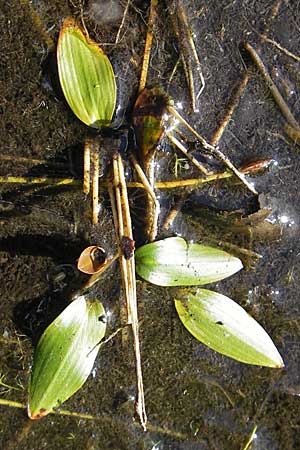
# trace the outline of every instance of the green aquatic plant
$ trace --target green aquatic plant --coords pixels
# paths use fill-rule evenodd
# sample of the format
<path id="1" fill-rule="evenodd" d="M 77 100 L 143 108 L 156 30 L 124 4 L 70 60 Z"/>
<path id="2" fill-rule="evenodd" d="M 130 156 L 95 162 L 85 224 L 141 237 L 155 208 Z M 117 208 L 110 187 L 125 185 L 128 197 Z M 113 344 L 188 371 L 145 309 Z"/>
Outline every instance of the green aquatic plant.
<path id="1" fill-rule="evenodd" d="M 66 99 L 70 107 L 74 113 L 82 122 L 91 127 L 98 129 L 110 125 L 112 117 L 114 113 L 116 102 L 116 86 L 115 77 L 112 66 L 108 58 L 97 43 L 85 35 L 84 31 L 79 27 L 73 18 L 68 17 L 64 22 L 60 32 L 57 49 L 57 58 L 60 83 Z"/>
<path id="2" fill-rule="evenodd" d="M 80 296 L 69 304 L 61 314 L 50 324 L 41 337 L 36 348 L 34 355 L 29 387 L 28 414 L 31 419 L 39 419 L 58 407 L 78 390 L 84 383 L 92 370 L 99 348 L 99 344 L 105 335 L 106 327 L 106 321 L 105 310 L 100 302 L 86 300 L 84 296 Z"/>
<path id="3" fill-rule="evenodd" d="M 236 360 L 250 364 L 277 368 L 281 368 L 284 364 L 280 355 L 271 339 L 261 326 L 240 306 L 228 297 L 207 289 L 181 289 L 175 295 L 174 301 L 177 312 L 181 321 L 186 328 L 195 338 L 209 347 Z M 225 279 L 242 269 L 242 264 L 239 259 L 219 249 L 198 244 L 190 243 L 179 237 L 172 237 L 163 240 L 154 242 L 143 246 L 136 251 L 136 269 L 138 274 L 147 281 L 160 286 L 199 286 Z"/>
<path id="4" fill-rule="evenodd" d="M 58 407 L 80 389 L 90 374 L 106 329 L 105 311 L 101 303 L 88 301 L 84 296 L 79 296 L 50 324 L 39 340 L 34 356 L 29 389 L 28 414 L 31 419 L 41 418 Z M 175 307 L 183 324 L 194 337 L 216 351 L 246 363 L 278 368 L 283 366 L 283 362 L 274 344 L 263 328 L 232 300 L 218 293 L 204 289 L 180 289 L 174 296 Z M 57 51 L 58 70 L 61 86 L 68 104 L 77 117 L 88 126 L 99 129 L 110 125 L 116 106 L 116 85 L 114 73 L 110 61 L 98 45 L 88 37 L 72 18 L 66 18 L 60 33 Z M 123 251 L 124 262 L 135 261 L 137 273 L 148 282 L 162 286 L 199 286 L 221 280 L 233 275 L 244 267 L 239 259 L 219 249 L 194 243 L 189 243 L 178 237 L 168 238 L 142 246 L 134 253 L 134 241 L 120 232 L 120 243 L 124 237 L 130 240 L 130 251 Z M 147 147 L 140 146 L 145 162 L 151 159 L 157 142 L 162 136 L 162 114 L 145 116 L 143 99 L 148 90 L 143 90 L 141 99 L 136 103 L 139 107 L 135 117 L 135 125 L 143 125 L 142 135 L 147 142 Z M 144 408 L 139 414 L 142 425 L 146 430 L 146 416 Z M 139 349 L 136 352 L 140 370 L 138 382 L 142 385 L 141 363 Z M 134 312 L 134 327 L 138 328 L 137 310 Z M 153 195 L 152 185 L 147 193 Z M 154 98 L 161 94 L 154 90 Z M 133 288 L 135 297 L 135 276 Z M 138 393 L 143 397 L 143 389 Z M 133 305 L 136 309 L 136 296 Z M 136 344 L 139 336 L 136 331 Z M 98 184 L 98 175 L 94 180 Z M 128 322 L 133 323 L 132 316 Z"/>

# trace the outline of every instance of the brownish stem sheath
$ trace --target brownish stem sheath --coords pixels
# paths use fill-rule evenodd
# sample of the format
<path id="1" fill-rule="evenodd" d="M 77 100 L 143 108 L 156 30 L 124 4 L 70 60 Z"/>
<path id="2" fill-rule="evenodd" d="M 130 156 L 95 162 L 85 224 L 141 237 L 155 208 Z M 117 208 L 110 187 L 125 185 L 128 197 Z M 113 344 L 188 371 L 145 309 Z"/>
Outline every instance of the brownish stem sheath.
<path id="1" fill-rule="evenodd" d="M 123 286 L 127 307 L 127 322 L 131 327 L 133 335 L 136 368 L 137 388 L 136 411 L 143 429 L 146 430 L 147 417 L 146 415 L 143 384 L 141 360 L 139 337 L 139 329 L 137 309 L 136 284 L 135 271 L 134 246 L 130 213 L 123 162 L 121 156 L 118 154 L 113 157 L 113 177 L 115 204 L 116 206 L 114 216 L 116 229 L 118 233 L 120 254 L 120 262 Z M 122 244 L 125 242 L 131 244 L 130 251 Z"/>
<path id="2" fill-rule="evenodd" d="M 156 238 L 158 226 L 158 222 L 159 212 L 160 206 L 155 194 L 153 186 L 145 174 L 143 170 L 137 161 L 133 154 L 131 154 L 130 159 L 145 190 L 146 190 L 148 197 L 148 208 L 149 213 L 147 218 L 146 229 L 146 234 L 150 242 Z M 152 180 L 154 184 L 154 181 L 152 176 Z"/>

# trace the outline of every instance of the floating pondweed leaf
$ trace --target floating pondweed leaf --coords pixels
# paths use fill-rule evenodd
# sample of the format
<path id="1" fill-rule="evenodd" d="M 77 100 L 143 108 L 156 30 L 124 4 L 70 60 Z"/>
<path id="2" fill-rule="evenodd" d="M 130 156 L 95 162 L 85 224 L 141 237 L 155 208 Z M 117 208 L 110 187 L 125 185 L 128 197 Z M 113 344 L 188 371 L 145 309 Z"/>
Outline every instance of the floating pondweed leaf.
<path id="1" fill-rule="evenodd" d="M 63 92 L 70 107 L 79 119 L 87 125 L 96 128 L 101 128 L 110 124 L 115 109 L 116 99 L 116 85 L 114 73 L 111 64 L 109 60 L 97 43 L 90 39 L 77 24 L 73 18 L 69 17 L 64 21 L 59 37 L 57 50 L 57 54 L 59 77 Z"/>
<path id="2" fill-rule="evenodd" d="M 105 311 L 101 303 L 88 301 L 81 295 L 69 305 L 47 328 L 40 339 L 35 351 L 29 389 L 28 414 L 31 419 L 38 419 L 46 415 L 74 394 L 85 382 L 91 371 L 99 349 L 99 343 L 104 337 L 106 328 Z"/>
<path id="3" fill-rule="evenodd" d="M 182 323 L 193 336 L 201 342 L 220 353 L 224 354 L 232 358 L 245 363 L 276 368 L 282 368 L 284 364 L 280 355 L 271 339 L 264 329 L 241 307 L 228 297 L 212 291 L 204 289 L 197 289 L 195 290 L 181 289 L 176 297 L 175 302 L 176 309 Z"/>
<path id="4" fill-rule="evenodd" d="M 218 281 L 228 277 L 241 270 L 243 266 L 239 259 L 222 250 L 208 246 L 186 242 L 183 238 L 177 237 L 172 237 L 163 240 L 144 245 L 137 250 L 135 254 L 136 262 L 136 270 L 139 275 L 147 281 L 160 286 L 177 286 L 202 285 Z"/>

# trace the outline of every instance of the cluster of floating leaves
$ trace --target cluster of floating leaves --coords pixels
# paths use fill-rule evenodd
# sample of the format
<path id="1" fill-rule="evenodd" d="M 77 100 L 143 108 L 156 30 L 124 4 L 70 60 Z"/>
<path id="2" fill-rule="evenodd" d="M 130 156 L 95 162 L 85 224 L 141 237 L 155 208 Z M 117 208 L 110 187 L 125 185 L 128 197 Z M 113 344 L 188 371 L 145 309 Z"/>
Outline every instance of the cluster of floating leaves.
<path id="1" fill-rule="evenodd" d="M 244 363 L 278 368 L 283 367 L 283 361 L 271 339 L 261 326 L 242 309 L 237 303 L 225 296 L 213 291 L 189 286 L 200 286 L 227 278 L 242 269 L 242 263 L 239 259 L 219 249 L 194 243 L 189 243 L 178 237 L 172 237 L 141 246 L 135 253 L 136 270 L 139 276 L 148 282 L 161 286 L 181 286 L 174 298 L 175 306 L 181 322 L 192 335 L 201 342 L 219 352 Z M 85 382 L 91 371 L 99 349 L 99 344 L 104 337 L 106 329 L 106 317 L 104 308 L 100 302 L 87 300 L 83 296 L 79 296 L 53 321 L 43 334 L 35 350 L 29 390 L 28 414 L 30 418 L 37 419 L 46 415 L 75 393 Z M 109 60 L 97 44 L 89 39 L 72 18 L 68 18 L 64 23 L 59 37 L 57 54 L 60 82 L 68 104 L 81 121 L 91 127 L 101 128 L 110 124 L 115 109 L 116 99 L 116 86 L 114 73 Z M 80 257 L 78 267 L 86 273 L 95 274 L 103 266 L 102 250 L 97 247 L 88 247 Z"/>

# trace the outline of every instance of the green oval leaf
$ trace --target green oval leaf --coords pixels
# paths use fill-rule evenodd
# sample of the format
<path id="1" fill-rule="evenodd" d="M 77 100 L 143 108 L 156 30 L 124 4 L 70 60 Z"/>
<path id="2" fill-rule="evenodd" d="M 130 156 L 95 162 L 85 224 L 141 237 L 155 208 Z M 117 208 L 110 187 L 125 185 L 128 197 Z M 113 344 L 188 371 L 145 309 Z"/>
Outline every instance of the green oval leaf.
<path id="1" fill-rule="evenodd" d="M 234 274 L 242 268 L 242 262 L 237 258 L 222 250 L 208 246 L 186 242 L 185 240 L 179 237 L 172 237 L 163 240 L 144 245 L 135 252 L 136 264 L 136 269 L 138 274 L 147 281 L 160 286 L 174 286 L 203 285 L 221 280 Z"/>
<path id="2" fill-rule="evenodd" d="M 183 324 L 192 335 L 201 342 L 220 353 L 224 354 L 232 358 L 245 363 L 276 368 L 281 368 L 285 365 L 280 355 L 271 339 L 264 329 L 241 307 L 231 299 L 218 293 L 204 289 L 198 289 L 194 291 L 181 290 L 175 300 L 175 304 L 177 312 Z"/>
<path id="3" fill-rule="evenodd" d="M 78 118 L 87 125 L 96 128 L 101 128 L 110 125 L 115 108 L 116 102 L 116 84 L 113 69 L 109 60 L 97 43 L 96 43 L 86 36 L 82 29 L 78 26 L 73 18 L 67 17 L 64 22 L 59 37 L 57 51 L 57 56 L 59 77 L 61 86 L 69 106 Z"/>
<path id="4" fill-rule="evenodd" d="M 50 324 L 41 337 L 35 351 L 29 389 L 28 414 L 31 419 L 37 419 L 46 415 L 74 394 L 85 382 L 91 371 L 99 349 L 99 343 L 104 337 L 106 328 L 105 317 L 105 311 L 101 303 L 86 301 L 82 295 L 76 299 Z"/>

